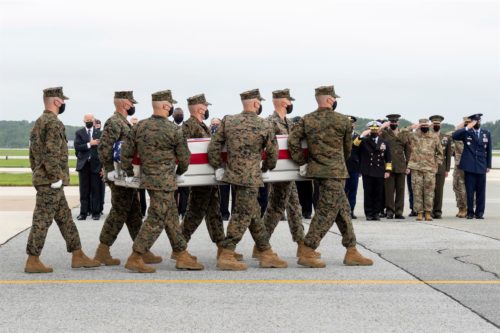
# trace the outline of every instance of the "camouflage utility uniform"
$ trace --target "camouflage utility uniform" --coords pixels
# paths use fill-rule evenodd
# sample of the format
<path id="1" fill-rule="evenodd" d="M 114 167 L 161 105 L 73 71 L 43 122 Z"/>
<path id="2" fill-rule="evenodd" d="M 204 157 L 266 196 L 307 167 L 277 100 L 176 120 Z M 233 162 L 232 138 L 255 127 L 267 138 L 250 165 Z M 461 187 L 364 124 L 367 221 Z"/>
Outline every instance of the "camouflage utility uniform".
<path id="1" fill-rule="evenodd" d="M 55 220 L 65 241 L 68 253 L 81 249 L 81 245 L 78 231 L 72 217 L 71 212 L 65 197 L 64 186 L 69 185 L 68 150 L 64 125 L 53 112 L 45 110 L 41 116 L 37 119 L 30 135 L 30 148 L 29 152 L 30 166 L 33 173 L 32 182 L 36 190 L 36 204 L 26 250 L 27 255 L 40 256 L 43 248 L 48 230 L 54 219 Z M 62 180 L 63 186 L 57 189 L 51 188 L 51 184 L 59 181 Z"/>
<path id="2" fill-rule="evenodd" d="M 452 153 L 454 157 L 453 185 L 453 189 L 456 197 L 457 207 L 461 210 L 467 210 L 467 200 L 465 188 L 464 171 L 460 169 L 459 165 L 461 156 L 464 148 L 464 144 L 463 141 L 457 140 L 452 140 Z"/>

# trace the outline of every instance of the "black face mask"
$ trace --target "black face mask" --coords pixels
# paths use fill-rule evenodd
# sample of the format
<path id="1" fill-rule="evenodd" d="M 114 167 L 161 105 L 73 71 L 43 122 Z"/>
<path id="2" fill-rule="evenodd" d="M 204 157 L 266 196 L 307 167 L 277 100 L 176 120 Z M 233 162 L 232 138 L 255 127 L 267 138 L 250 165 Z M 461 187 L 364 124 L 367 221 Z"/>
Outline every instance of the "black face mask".
<path id="1" fill-rule="evenodd" d="M 286 110 L 287 114 L 290 114 L 293 110 L 293 104 L 288 105 L 286 106 Z"/>
<path id="2" fill-rule="evenodd" d="M 427 133 L 429 131 L 429 127 L 421 127 L 420 129 L 422 133 Z"/>
<path id="3" fill-rule="evenodd" d="M 172 116 L 174 109 L 173 105 L 169 110 L 168 116 L 166 117 L 168 117 Z"/>
<path id="4" fill-rule="evenodd" d="M 178 124 L 182 123 L 183 119 L 184 119 L 183 116 L 184 115 L 177 115 L 175 116 L 174 117 L 174 121 Z"/>
<path id="5" fill-rule="evenodd" d="M 398 124 L 390 124 L 391 131 L 392 130 L 396 130 L 398 128 Z"/>
<path id="6" fill-rule="evenodd" d="M 65 105 L 66 107 L 65 103 L 63 104 L 59 107 L 59 114 L 60 114 L 64 113 L 65 109 Z"/>
<path id="7" fill-rule="evenodd" d="M 85 125 L 87 129 L 89 129 L 93 127 L 93 122 L 85 122 Z"/>
<path id="8" fill-rule="evenodd" d="M 130 116 L 134 115 L 135 113 L 135 107 L 133 106 L 131 107 L 127 110 L 127 114 Z"/>
<path id="9" fill-rule="evenodd" d="M 372 132 L 371 131 L 370 136 L 372 139 L 378 137 L 378 133 L 376 132 Z"/>
<path id="10" fill-rule="evenodd" d="M 257 115 L 260 115 L 261 114 L 263 109 L 262 105 L 261 103 L 257 112 Z"/>
<path id="11" fill-rule="evenodd" d="M 209 110 L 207 109 L 204 114 L 204 118 L 206 121 L 209 117 Z"/>
<path id="12" fill-rule="evenodd" d="M 438 132 L 440 130 L 440 126 L 433 126 L 433 130 L 436 132 Z"/>
<path id="13" fill-rule="evenodd" d="M 478 130 L 480 127 L 480 123 L 476 123 L 473 127 L 474 129 Z"/>
<path id="14" fill-rule="evenodd" d="M 334 111 L 336 109 L 337 105 L 337 101 L 335 101 L 332 106 L 332 110 Z"/>

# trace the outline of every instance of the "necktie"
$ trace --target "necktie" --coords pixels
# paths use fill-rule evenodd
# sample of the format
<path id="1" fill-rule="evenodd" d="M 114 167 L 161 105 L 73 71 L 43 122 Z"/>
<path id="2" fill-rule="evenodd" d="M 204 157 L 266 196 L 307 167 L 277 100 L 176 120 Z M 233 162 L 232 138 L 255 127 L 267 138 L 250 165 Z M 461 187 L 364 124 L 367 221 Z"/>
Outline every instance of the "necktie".
<path id="1" fill-rule="evenodd" d="M 91 131 L 92 130 L 88 129 L 88 134 L 90 141 L 92 139 L 91 136 Z"/>

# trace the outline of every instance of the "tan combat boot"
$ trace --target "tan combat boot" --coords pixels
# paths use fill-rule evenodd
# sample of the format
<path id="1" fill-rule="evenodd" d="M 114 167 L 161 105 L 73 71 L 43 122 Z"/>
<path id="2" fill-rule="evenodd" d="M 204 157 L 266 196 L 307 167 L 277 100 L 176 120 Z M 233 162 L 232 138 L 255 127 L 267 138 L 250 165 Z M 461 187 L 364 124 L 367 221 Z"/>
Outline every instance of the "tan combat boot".
<path id="1" fill-rule="evenodd" d="M 252 258 L 255 259 L 259 259 L 259 252 L 256 246 L 257 245 L 254 245 L 252 253 Z"/>
<path id="2" fill-rule="evenodd" d="M 151 251 L 149 251 L 144 254 L 143 255 L 142 257 L 145 264 L 157 264 L 162 262 L 162 258 L 163 257 L 154 255 Z"/>
<path id="3" fill-rule="evenodd" d="M 352 246 L 354 247 L 348 247 L 344 259 L 343 264 L 349 266 L 369 266 L 373 265 L 373 260 L 370 259 L 363 256 L 357 251 L 356 247 Z"/>
<path id="4" fill-rule="evenodd" d="M 422 212 L 418 212 L 417 215 L 416 221 L 423 221 L 423 214 Z"/>
<path id="5" fill-rule="evenodd" d="M 465 218 L 467 215 L 467 209 L 465 208 L 460 208 L 458 213 L 457 216 L 457 217 L 461 218 Z"/>
<path id="6" fill-rule="evenodd" d="M 196 261 L 189 253 L 186 249 L 178 254 L 176 264 L 176 269 L 191 270 L 203 270 L 204 266 Z"/>
<path id="7" fill-rule="evenodd" d="M 427 211 L 425 213 L 425 221 L 433 221 L 433 219 L 431 215 L 431 212 Z"/>
<path id="8" fill-rule="evenodd" d="M 157 271 L 154 267 L 146 265 L 144 262 L 140 253 L 133 251 L 131 255 L 129 257 L 125 265 L 125 268 L 131 271 L 141 273 L 153 273 Z"/>
<path id="9" fill-rule="evenodd" d="M 235 259 L 238 261 L 243 261 L 243 255 L 239 253 L 234 252 Z M 217 254 L 217 259 L 219 259 L 221 252 L 222 254 L 223 247 L 219 245 L 216 247 L 218 247 Z"/>
<path id="10" fill-rule="evenodd" d="M 287 262 L 283 260 L 275 253 L 270 249 L 264 251 L 260 251 L 259 257 L 260 265 L 261 268 L 287 268 L 288 266 Z"/>
<path id="11" fill-rule="evenodd" d="M 311 248 L 307 246 L 304 246 L 302 253 L 297 262 L 300 265 L 312 268 L 323 268 L 326 266 L 325 262 L 316 257 L 314 253 L 314 249 Z"/>
<path id="12" fill-rule="evenodd" d="M 301 256 L 305 247 L 306 247 L 303 241 L 296 243 L 298 244 L 296 256 L 297 258 Z M 321 258 L 321 253 L 316 251 L 313 251 L 314 255 L 318 258 Z"/>
<path id="13" fill-rule="evenodd" d="M 178 257 L 181 252 L 173 251 L 172 251 L 170 259 L 175 260 L 177 260 Z M 188 255 L 190 255 L 192 259 L 197 260 L 197 257 L 190 254 Z"/>
<path id="14" fill-rule="evenodd" d="M 72 258 L 71 267 L 74 268 L 88 268 L 97 267 L 101 266 L 101 262 L 97 260 L 91 259 L 85 255 L 85 253 L 80 249 L 72 252 Z"/>
<path id="15" fill-rule="evenodd" d="M 230 270 L 235 271 L 246 270 L 248 267 L 245 263 L 237 261 L 234 255 L 234 251 L 232 250 L 226 249 L 222 249 L 222 251 L 217 262 L 217 267 L 221 270 Z"/>
<path id="16" fill-rule="evenodd" d="M 39 259 L 39 256 L 35 256 L 29 255 L 27 261 L 26 260 L 25 271 L 27 273 L 49 273 L 53 272 L 53 271 L 52 267 L 45 266 Z"/>
<path id="17" fill-rule="evenodd" d="M 112 258 L 111 254 L 110 253 L 110 249 L 107 245 L 100 243 L 96 251 L 94 259 L 107 266 L 121 265 L 120 264 L 120 260 L 118 259 Z"/>

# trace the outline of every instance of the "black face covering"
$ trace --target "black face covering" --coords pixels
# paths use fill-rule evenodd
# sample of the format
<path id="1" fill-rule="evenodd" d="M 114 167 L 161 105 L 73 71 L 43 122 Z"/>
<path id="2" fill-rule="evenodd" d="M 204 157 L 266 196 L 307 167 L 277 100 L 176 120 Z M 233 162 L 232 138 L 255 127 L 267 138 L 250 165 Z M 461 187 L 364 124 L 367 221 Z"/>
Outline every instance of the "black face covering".
<path id="1" fill-rule="evenodd" d="M 87 129 L 89 129 L 93 127 L 93 122 L 85 122 L 85 125 Z"/>
<path id="2" fill-rule="evenodd" d="M 421 127 L 420 129 L 422 133 L 427 133 L 429 131 L 429 127 Z"/>
<path id="3" fill-rule="evenodd" d="M 337 105 L 337 101 L 335 101 L 332 106 L 332 110 L 334 111 L 336 109 Z"/>
<path id="4" fill-rule="evenodd" d="M 174 121 L 178 124 L 182 123 L 183 119 L 184 119 L 183 116 L 184 115 L 177 115 L 175 116 L 174 117 Z"/>
<path id="5" fill-rule="evenodd" d="M 262 105 L 261 103 L 257 112 L 257 115 L 260 115 L 261 114 L 263 109 Z"/>
<path id="6" fill-rule="evenodd" d="M 130 116 L 131 116 L 135 114 L 135 108 L 136 107 L 132 106 L 127 110 L 127 114 Z"/>
<path id="7" fill-rule="evenodd" d="M 476 123 L 473 127 L 474 129 L 478 130 L 480 127 L 480 123 Z"/>
<path id="8" fill-rule="evenodd" d="M 170 109 L 167 117 L 168 117 L 172 116 L 174 108 L 173 105 Z"/>
<path id="9" fill-rule="evenodd" d="M 204 114 L 204 118 L 206 121 L 209 117 L 209 110 L 207 109 Z"/>
<path id="10" fill-rule="evenodd" d="M 288 105 L 286 106 L 286 110 L 287 114 L 290 114 L 293 110 L 293 104 Z"/>
<path id="11" fill-rule="evenodd" d="M 398 128 L 398 124 L 392 124 L 391 122 L 390 126 L 391 130 L 396 130 Z"/>
<path id="12" fill-rule="evenodd" d="M 378 137 L 378 133 L 376 132 L 371 132 L 370 135 L 371 138 L 373 139 L 377 137 Z"/>
<path id="13" fill-rule="evenodd" d="M 440 130 L 440 126 L 435 125 L 434 127 L 433 125 L 433 129 L 436 133 L 437 132 Z"/>
<path id="14" fill-rule="evenodd" d="M 59 108 L 59 114 L 60 114 L 64 113 L 65 109 L 65 105 L 66 106 L 64 102 Z"/>

